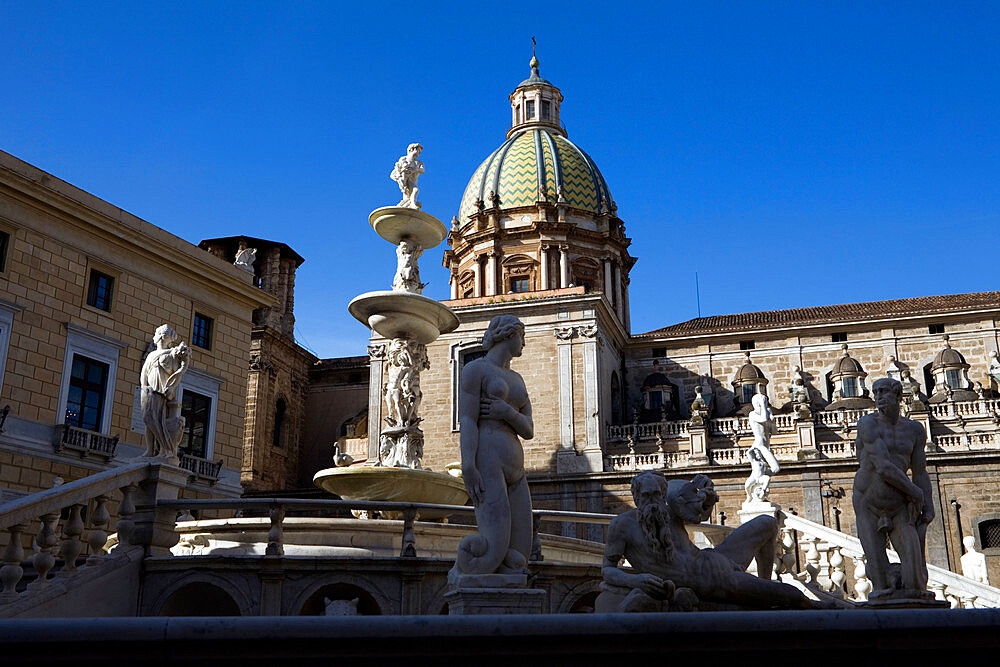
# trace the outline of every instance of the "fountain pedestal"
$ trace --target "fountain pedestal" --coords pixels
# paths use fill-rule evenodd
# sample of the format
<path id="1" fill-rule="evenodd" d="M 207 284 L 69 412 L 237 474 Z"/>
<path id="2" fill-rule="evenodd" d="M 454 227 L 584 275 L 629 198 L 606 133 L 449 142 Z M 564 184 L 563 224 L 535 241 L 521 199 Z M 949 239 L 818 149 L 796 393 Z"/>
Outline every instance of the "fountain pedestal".
<path id="1" fill-rule="evenodd" d="M 542 614 L 546 595 L 544 590 L 527 588 L 527 574 L 495 574 L 471 575 L 451 574 L 448 581 L 454 588 L 444 595 L 444 600 L 449 604 L 448 615 Z"/>

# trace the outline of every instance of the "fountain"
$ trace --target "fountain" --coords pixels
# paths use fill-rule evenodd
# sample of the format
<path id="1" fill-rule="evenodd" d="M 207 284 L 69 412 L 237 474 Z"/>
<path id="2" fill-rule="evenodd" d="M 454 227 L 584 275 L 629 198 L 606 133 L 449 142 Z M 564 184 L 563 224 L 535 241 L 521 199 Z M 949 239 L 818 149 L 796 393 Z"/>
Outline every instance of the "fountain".
<path id="1" fill-rule="evenodd" d="M 378 208 L 369 217 L 369 224 L 379 236 L 397 246 L 397 268 L 391 290 L 368 292 L 353 299 L 347 308 L 352 315 L 380 335 L 390 340 L 387 351 L 388 377 L 384 395 L 387 426 L 379 434 L 378 463 L 323 469 L 313 476 L 316 485 L 347 500 L 391 501 L 462 505 L 469 501 L 462 479 L 449 474 L 437 473 L 422 468 L 423 438 L 418 412 L 421 399 L 420 372 L 429 367 L 425 346 L 443 334 L 455 330 L 459 323 L 455 314 L 443 304 L 422 295 L 424 284 L 420 282 L 418 260 L 424 250 L 436 247 L 447 236 L 447 229 L 440 220 L 421 210 L 417 200 L 417 177 L 425 170 L 419 158 L 422 147 L 414 142 L 397 162 L 390 177 L 399 183 L 403 198 L 398 205 Z"/>

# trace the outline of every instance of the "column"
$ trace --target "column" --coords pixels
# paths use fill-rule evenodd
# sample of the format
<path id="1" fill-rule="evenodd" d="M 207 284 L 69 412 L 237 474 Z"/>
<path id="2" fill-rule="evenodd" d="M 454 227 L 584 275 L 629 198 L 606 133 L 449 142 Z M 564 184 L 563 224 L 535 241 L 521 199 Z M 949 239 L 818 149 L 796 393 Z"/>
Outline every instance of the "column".
<path id="1" fill-rule="evenodd" d="M 545 290 L 549 289 L 549 244 L 542 244 L 540 247 L 540 290 Z"/>
<path id="2" fill-rule="evenodd" d="M 382 398 L 383 376 L 383 360 L 386 350 L 386 345 L 369 345 L 368 350 L 370 365 L 368 424 L 368 460 L 374 463 L 379 460 L 379 438 L 382 428 Z"/>
<path id="3" fill-rule="evenodd" d="M 586 420 L 586 451 L 601 451 L 600 436 L 599 398 L 600 392 L 598 366 L 598 349 L 603 343 L 596 325 L 590 325 L 579 328 L 583 346 L 584 362 L 584 401 Z M 597 471 L 602 470 L 598 466 Z"/>
<path id="4" fill-rule="evenodd" d="M 622 286 L 621 267 L 618 262 L 614 262 L 613 272 L 614 290 L 614 300 L 615 308 L 621 322 L 624 324 L 624 318 L 622 304 Z"/>
<path id="5" fill-rule="evenodd" d="M 475 259 L 476 263 L 474 273 L 474 296 L 479 297 L 484 295 L 483 290 L 483 267 L 482 258 L 477 256 Z"/>
<path id="6" fill-rule="evenodd" d="M 623 304 L 622 302 L 622 307 L 624 315 L 624 322 L 623 322 L 626 332 L 630 332 L 630 314 L 628 290 L 630 280 L 626 275 L 622 296 Z"/>
<path id="7" fill-rule="evenodd" d="M 605 297 L 612 306 L 614 306 L 614 296 L 612 287 L 613 283 L 612 274 L 611 259 L 608 255 L 602 258 L 604 266 L 604 289 Z"/>
<path id="8" fill-rule="evenodd" d="M 557 387 L 559 399 L 560 437 L 560 445 L 563 450 L 575 451 L 575 440 L 573 412 L 573 379 L 572 356 L 572 341 L 577 335 L 577 327 L 558 327 L 553 331 L 558 340 L 557 347 L 558 370 Z"/>
<path id="9" fill-rule="evenodd" d="M 497 275 L 497 251 L 491 251 L 487 254 L 486 271 L 486 294 L 490 296 L 498 294 Z"/>
<path id="10" fill-rule="evenodd" d="M 459 298 L 459 284 L 458 276 L 456 271 L 452 270 L 450 276 L 450 298 L 454 300 Z"/>
<path id="11" fill-rule="evenodd" d="M 569 272 L 568 249 L 568 245 L 559 245 L 560 255 L 560 288 L 566 288 L 569 284 Z"/>

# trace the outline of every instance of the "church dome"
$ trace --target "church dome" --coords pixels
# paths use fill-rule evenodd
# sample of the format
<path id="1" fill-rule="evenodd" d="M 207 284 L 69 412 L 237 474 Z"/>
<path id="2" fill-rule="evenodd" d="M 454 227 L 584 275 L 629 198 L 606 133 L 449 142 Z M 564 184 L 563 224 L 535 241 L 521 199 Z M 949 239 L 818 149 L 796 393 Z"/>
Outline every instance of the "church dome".
<path id="1" fill-rule="evenodd" d="M 499 209 L 504 210 L 533 205 L 544 195 L 545 201 L 558 202 L 561 189 L 562 199 L 567 206 L 594 215 L 611 212 L 612 199 L 607 185 L 593 159 L 554 128 L 534 126 L 516 131 L 498 148 L 483 161 L 474 173 L 463 194 L 458 217 L 463 224 L 477 209 L 477 201 L 482 201 L 487 208 L 492 207 L 491 192 L 500 196 Z"/>
<path id="2" fill-rule="evenodd" d="M 931 365 L 932 370 L 948 367 L 958 367 L 969 368 L 969 365 L 962 354 L 957 350 L 952 348 L 948 336 L 945 336 L 945 346 L 934 358 Z"/>
<path id="3" fill-rule="evenodd" d="M 843 355 L 834 366 L 833 374 L 838 375 L 854 375 L 865 374 L 864 370 L 860 363 L 849 355 L 846 343 L 842 347 L 843 351 Z"/>

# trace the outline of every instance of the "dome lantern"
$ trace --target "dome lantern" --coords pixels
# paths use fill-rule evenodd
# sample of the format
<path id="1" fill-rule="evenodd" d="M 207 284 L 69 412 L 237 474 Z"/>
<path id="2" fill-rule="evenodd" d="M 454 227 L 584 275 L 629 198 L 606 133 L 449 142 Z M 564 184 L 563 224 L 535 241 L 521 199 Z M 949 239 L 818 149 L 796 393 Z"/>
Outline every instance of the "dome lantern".
<path id="1" fill-rule="evenodd" d="M 509 97 L 511 104 L 512 122 L 507 134 L 508 139 L 519 131 L 534 127 L 544 127 L 565 137 L 567 132 L 561 127 L 560 116 L 560 107 L 563 97 L 559 89 L 539 75 L 539 60 L 533 55 L 529 64 L 530 76 L 519 84 Z"/>

